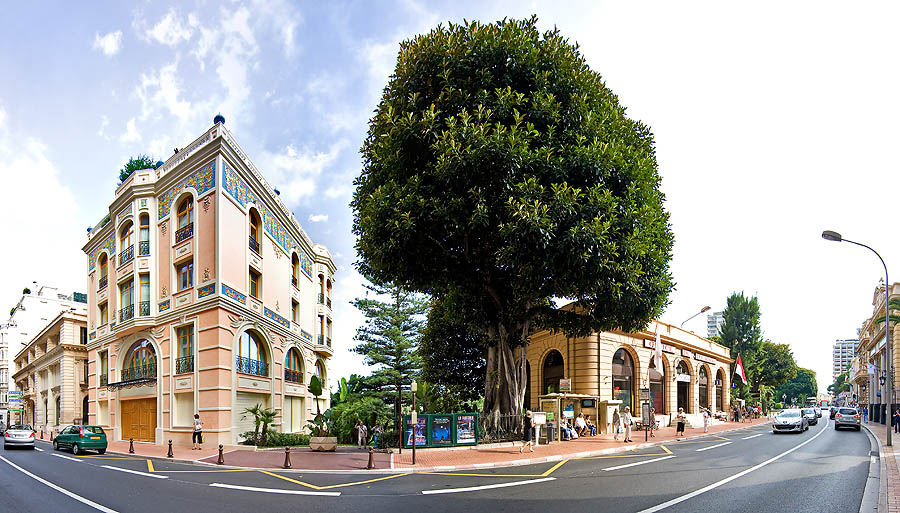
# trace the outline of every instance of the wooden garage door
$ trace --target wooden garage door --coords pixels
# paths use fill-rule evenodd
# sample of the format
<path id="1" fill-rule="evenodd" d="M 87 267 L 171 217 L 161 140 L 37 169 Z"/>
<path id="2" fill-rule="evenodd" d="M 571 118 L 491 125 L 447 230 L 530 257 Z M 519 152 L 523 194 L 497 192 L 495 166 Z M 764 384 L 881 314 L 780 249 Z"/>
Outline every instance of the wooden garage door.
<path id="1" fill-rule="evenodd" d="M 251 432 L 255 430 L 254 416 L 245 413 L 245 409 L 259 404 L 263 409 L 269 407 L 269 395 L 238 391 L 236 392 L 235 405 L 236 422 L 235 431 L 235 440 L 239 442 L 241 440 L 240 435 L 246 432 Z"/>
<path id="2" fill-rule="evenodd" d="M 306 424 L 303 423 L 304 403 L 303 398 L 289 396 L 285 396 L 284 400 L 283 417 L 283 431 L 288 432 L 300 432 Z"/>
<path id="3" fill-rule="evenodd" d="M 156 417 L 156 399 L 142 399 L 122 401 L 122 436 L 123 440 L 127 440 L 131 438 L 135 440 L 153 442 L 155 441 Z"/>

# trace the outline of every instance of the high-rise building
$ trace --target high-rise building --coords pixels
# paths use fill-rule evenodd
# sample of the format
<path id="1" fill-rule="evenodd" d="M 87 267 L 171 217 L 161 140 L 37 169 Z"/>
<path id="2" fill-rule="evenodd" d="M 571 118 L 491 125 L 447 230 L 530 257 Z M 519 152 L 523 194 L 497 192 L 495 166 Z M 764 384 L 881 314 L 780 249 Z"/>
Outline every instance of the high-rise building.
<path id="1" fill-rule="evenodd" d="M 724 320 L 723 312 L 719 311 L 707 315 L 707 337 L 719 336 L 720 332 L 721 325 L 723 324 Z"/>
<path id="2" fill-rule="evenodd" d="M 856 356 L 856 349 L 859 343 L 858 339 L 838 339 L 834 342 L 833 349 L 833 373 L 832 382 L 840 374 L 846 370 L 851 363 L 852 359 Z"/>

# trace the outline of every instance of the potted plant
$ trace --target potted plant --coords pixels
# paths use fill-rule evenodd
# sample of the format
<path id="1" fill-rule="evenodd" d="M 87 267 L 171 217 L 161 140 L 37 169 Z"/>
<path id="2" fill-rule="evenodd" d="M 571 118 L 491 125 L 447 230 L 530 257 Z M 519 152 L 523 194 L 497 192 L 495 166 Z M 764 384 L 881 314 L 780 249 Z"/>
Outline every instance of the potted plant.
<path id="1" fill-rule="evenodd" d="M 335 451 L 337 446 L 337 437 L 330 436 L 331 420 L 331 409 L 327 410 L 324 415 L 321 413 L 319 405 L 319 397 L 322 393 L 322 386 L 321 382 L 317 376 L 313 375 L 308 388 L 315 398 L 317 414 L 313 420 L 309 421 L 308 426 L 311 432 L 309 445 L 311 450 L 316 451 Z"/>

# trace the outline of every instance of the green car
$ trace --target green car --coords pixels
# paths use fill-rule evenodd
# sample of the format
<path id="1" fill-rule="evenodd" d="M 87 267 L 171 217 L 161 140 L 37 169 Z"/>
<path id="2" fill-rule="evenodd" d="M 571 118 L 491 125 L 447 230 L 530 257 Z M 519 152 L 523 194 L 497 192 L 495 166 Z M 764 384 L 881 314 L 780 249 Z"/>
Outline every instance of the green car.
<path id="1" fill-rule="evenodd" d="M 77 455 L 81 453 L 85 450 L 97 450 L 99 454 L 105 454 L 107 447 L 107 440 L 106 435 L 102 428 L 98 426 L 80 425 L 72 425 L 62 430 L 56 437 L 53 442 L 53 449 L 58 450 L 61 448 L 71 448 L 73 454 Z"/>

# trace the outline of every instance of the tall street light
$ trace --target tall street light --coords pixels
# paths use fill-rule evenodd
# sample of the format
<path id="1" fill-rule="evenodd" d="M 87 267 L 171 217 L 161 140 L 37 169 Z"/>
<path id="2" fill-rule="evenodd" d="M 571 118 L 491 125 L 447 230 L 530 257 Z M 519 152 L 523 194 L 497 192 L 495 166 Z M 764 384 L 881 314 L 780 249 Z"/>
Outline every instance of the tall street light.
<path id="1" fill-rule="evenodd" d="M 699 312 L 693 315 L 681 323 L 680 327 L 684 328 L 683 327 L 684 324 L 695 317 L 711 309 L 711 307 L 709 306 L 704 306 Z"/>
<path id="2" fill-rule="evenodd" d="M 879 259 L 884 267 L 885 277 L 885 326 L 886 366 L 889 370 L 888 377 L 883 384 L 883 396 L 887 402 L 886 407 L 887 418 L 885 422 L 887 429 L 886 446 L 892 446 L 892 429 L 890 418 L 893 396 L 893 369 L 892 352 L 893 338 L 890 329 L 889 310 L 888 306 L 889 296 L 889 287 L 888 274 L 885 262 L 877 251 L 867 245 L 842 238 L 841 234 L 834 231 L 827 230 L 822 232 L 822 238 L 829 241 L 846 242 L 866 248 L 873 252 Z"/>

